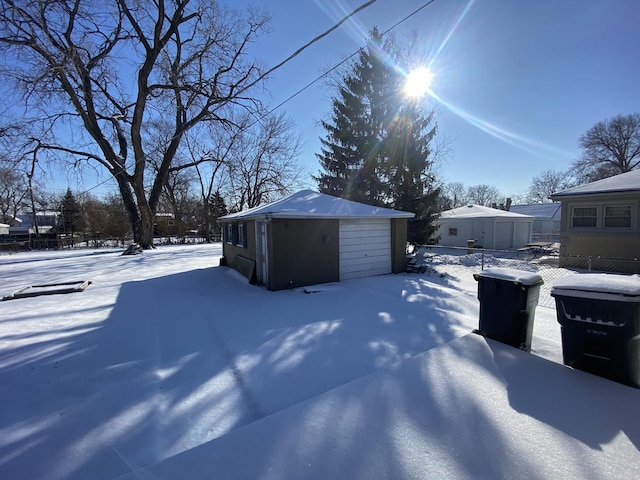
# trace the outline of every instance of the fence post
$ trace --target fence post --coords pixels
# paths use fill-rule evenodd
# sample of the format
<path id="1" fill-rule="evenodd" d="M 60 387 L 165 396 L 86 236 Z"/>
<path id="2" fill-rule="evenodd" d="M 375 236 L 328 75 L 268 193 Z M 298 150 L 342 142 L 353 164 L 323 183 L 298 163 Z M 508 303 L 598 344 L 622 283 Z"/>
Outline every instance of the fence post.
<path id="1" fill-rule="evenodd" d="M 591 271 L 592 269 L 592 258 L 594 257 L 590 256 L 588 258 L 588 271 Z"/>
<path id="2" fill-rule="evenodd" d="M 484 270 L 484 262 L 485 258 L 484 257 L 484 251 L 485 253 L 484 247 L 481 251 L 481 270 Z"/>

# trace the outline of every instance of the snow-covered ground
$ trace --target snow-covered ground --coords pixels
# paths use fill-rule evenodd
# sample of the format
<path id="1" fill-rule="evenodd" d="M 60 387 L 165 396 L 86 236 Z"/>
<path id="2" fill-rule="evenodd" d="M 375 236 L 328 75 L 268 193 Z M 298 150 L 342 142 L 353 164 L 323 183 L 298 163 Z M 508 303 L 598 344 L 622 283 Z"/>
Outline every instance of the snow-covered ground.
<path id="1" fill-rule="evenodd" d="M 93 282 L 84 292 L 0 301 L 0 479 L 112 479 L 188 451 L 379 370 L 388 371 L 431 349 L 468 335 L 478 324 L 478 299 L 470 287 L 477 265 L 463 266 L 459 261 L 439 262 L 434 273 L 392 275 L 346 281 L 313 289 L 314 294 L 298 290 L 274 292 L 248 285 L 243 277 L 225 267 L 218 267 L 221 245 L 164 246 L 137 256 L 120 256 L 121 250 L 109 249 L 25 253 L 0 257 L 0 295 L 7 295 L 23 286 L 85 280 Z M 552 362 L 562 363 L 560 332 L 554 308 L 540 306 L 536 309 L 532 354 Z M 604 380 L 628 398 L 637 403 L 639 391 Z M 637 412 L 629 412 L 633 435 L 640 434 Z M 187 472 L 181 477 L 164 477 L 157 472 L 148 477 L 136 472 L 133 478 L 191 478 Z"/>

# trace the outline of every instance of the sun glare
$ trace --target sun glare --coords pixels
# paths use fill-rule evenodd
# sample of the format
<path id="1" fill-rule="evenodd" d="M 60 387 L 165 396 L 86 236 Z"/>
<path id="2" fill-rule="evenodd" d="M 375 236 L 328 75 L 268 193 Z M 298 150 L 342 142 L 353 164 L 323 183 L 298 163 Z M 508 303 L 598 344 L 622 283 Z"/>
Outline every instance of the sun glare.
<path id="1" fill-rule="evenodd" d="M 406 95 L 410 97 L 421 97 L 429 91 L 433 80 L 433 73 L 428 67 L 421 67 L 410 72 L 406 77 L 406 81 L 404 89 Z"/>

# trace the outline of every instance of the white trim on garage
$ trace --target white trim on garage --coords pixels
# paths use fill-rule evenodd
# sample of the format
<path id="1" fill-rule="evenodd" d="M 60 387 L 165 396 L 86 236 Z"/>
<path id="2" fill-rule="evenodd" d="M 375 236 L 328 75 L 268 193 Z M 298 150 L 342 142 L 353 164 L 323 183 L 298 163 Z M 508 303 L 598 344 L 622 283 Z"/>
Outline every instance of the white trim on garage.
<path id="1" fill-rule="evenodd" d="M 366 219 L 357 219 L 339 220 L 339 262 L 340 280 L 385 274 L 389 274 L 392 270 L 391 251 L 391 222 L 389 218 L 370 218 Z"/>

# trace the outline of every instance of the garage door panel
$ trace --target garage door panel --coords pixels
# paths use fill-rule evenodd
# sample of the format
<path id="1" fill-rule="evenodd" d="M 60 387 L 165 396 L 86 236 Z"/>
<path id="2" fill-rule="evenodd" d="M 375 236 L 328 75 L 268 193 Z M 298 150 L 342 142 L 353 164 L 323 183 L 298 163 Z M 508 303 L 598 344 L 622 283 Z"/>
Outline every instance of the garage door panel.
<path id="1" fill-rule="evenodd" d="M 365 260 L 379 257 L 387 259 L 388 248 L 378 248 L 376 249 L 369 249 L 364 256 L 361 250 L 344 251 L 340 253 L 340 259 L 350 259 L 361 258 Z"/>
<path id="2" fill-rule="evenodd" d="M 340 280 L 344 279 L 391 273 L 391 256 L 390 219 L 372 219 L 362 220 L 340 220 L 340 246 L 339 250 Z"/>
<path id="3" fill-rule="evenodd" d="M 368 265 L 372 268 L 386 268 L 390 266 L 388 262 L 385 258 L 381 258 L 373 260 L 373 261 L 369 258 L 359 258 L 357 259 L 353 259 L 345 266 L 345 270 L 353 269 L 351 267 L 356 267 L 360 269 L 366 268 Z"/>
<path id="4" fill-rule="evenodd" d="M 366 243 L 380 242 L 381 243 L 389 243 L 390 241 L 388 234 L 371 234 L 367 233 L 365 237 L 361 236 L 357 237 L 342 237 L 341 242 L 346 245 L 351 244 L 361 244 L 364 239 Z"/>
<path id="5" fill-rule="evenodd" d="M 363 248 L 363 245 L 360 243 L 348 245 L 343 245 L 340 249 L 340 253 L 355 252 L 359 252 L 365 254 L 374 250 L 386 250 L 390 247 L 388 243 L 383 243 L 377 242 L 375 243 L 366 244 L 366 248 Z"/>
<path id="6" fill-rule="evenodd" d="M 341 238 L 346 240 L 351 239 L 361 239 L 364 231 L 368 237 L 388 238 L 389 230 L 381 229 L 371 229 L 369 230 L 356 231 L 350 230 L 352 231 L 341 232 Z"/>
<path id="7" fill-rule="evenodd" d="M 361 278 L 371 276 L 380 275 L 384 275 L 390 273 L 387 267 L 386 266 L 382 267 L 375 267 L 377 268 L 364 267 L 360 268 L 352 267 L 343 272 L 342 273 L 342 280 L 357 278 Z"/>

